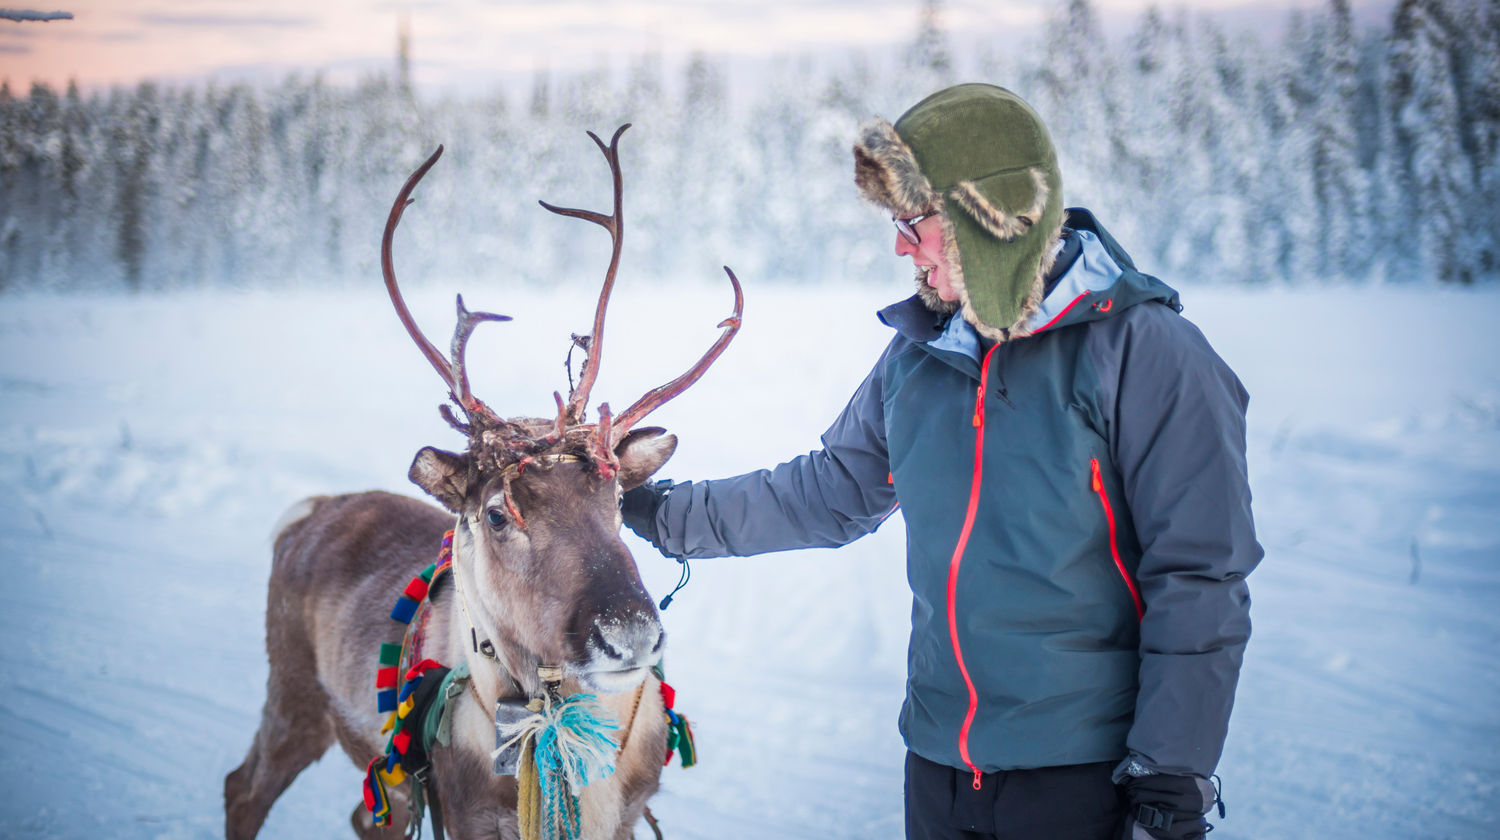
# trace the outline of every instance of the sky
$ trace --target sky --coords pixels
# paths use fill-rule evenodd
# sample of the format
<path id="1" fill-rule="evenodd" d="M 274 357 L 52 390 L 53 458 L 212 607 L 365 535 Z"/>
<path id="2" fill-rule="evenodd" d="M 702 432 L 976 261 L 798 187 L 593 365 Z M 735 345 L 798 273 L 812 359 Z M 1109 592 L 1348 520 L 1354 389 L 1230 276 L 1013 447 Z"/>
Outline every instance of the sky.
<path id="1" fill-rule="evenodd" d="M 146 78 L 172 84 L 203 79 L 269 81 L 294 73 L 319 73 L 337 82 L 391 69 L 401 22 L 410 29 L 413 81 L 423 89 L 480 89 L 528 78 L 539 69 L 562 72 L 622 61 L 645 52 L 658 52 L 670 61 L 699 50 L 750 64 L 783 54 L 880 48 L 909 41 L 918 19 L 919 0 L 550 0 L 316 0 L 44 0 L 0 0 L 4 8 L 72 12 L 74 19 L 47 23 L 0 21 L 0 78 L 20 92 L 39 80 L 59 89 L 74 79 L 85 89 L 134 84 Z M 942 5 L 943 23 L 956 40 L 989 41 L 1036 32 L 1057 3 L 1046 0 L 947 0 Z M 1265 29 L 1277 27 L 1291 8 L 1318 8 L 1327 0 L 1189 0 L 1165 5 L 1210 13 L 1228 25 Z M 1095 0 L 1105 31 L 1118 31 L 1138 18 L 1150 0 Z M 1394 0 L 1353 0 L 1357 15 L 1372 22 L 1385 17 Z"/>

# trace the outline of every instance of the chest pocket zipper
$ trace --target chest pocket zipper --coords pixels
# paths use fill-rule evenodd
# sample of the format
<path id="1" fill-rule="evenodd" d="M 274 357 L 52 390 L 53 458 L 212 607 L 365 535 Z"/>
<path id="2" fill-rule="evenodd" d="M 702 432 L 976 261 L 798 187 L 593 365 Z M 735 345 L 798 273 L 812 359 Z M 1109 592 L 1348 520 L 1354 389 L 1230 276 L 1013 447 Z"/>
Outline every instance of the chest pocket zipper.
<path id="1" fill-rule="evenodd" d="M 1125 567 L 1118 549 L 1116 522 L 1102 479 L 1098 459 L 1091 459 L 1092 489 L 1097 494 L 1108 524 L 1110 550 L 1114 562 L 1132 597 L 1138 621 L 1142 619 L 1144 612 L 1143 603 L 1136 584 Z"/>

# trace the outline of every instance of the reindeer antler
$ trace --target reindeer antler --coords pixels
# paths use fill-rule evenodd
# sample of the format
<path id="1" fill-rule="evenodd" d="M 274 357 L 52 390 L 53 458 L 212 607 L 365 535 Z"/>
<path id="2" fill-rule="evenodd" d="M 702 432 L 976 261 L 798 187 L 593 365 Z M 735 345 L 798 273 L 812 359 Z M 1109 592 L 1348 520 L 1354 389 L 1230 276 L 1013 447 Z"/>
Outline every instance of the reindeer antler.
<path id="1" fill-rule="evenodd" d="M 742 324 L 743 296 L 741 285 L 732 270 L 723 266 L 734 290 L 734 312 L 717 325 L 725 330 L 704 355 L 687 371 L 675 379 L 648 392 L 622 414 L 613 421 L 611 448 L 625 436 L 632 427 L 652 411 L 681 393 L 697 381 L 723 352 L 739 330 Z"/>
<path id="2" fill-rule="evenodd" d="M 543 201 L 538 203 L 553 213 L 589 221 L 604 227 L 610 234 L 614 246 L 597 306 L 592 334 L 581 339 L 575 336 L 575 344 L 583 348 L 587 354 L 577 387 L 571 388 L 566 406 L 556 393 L 559 411 L 554 435 L 560 437 L 567 426 L 584 424 L 589 393 L 597 377 L 603 349 L 603 330 L 608 302 L 615 280 L 622 249 L 623 231 L 622 208 L 623 181 L 619 162 L 618 141 L 630 124 L 624 124 L 617 129 L 608 146 L 592 130 L 587 133 L 604 155 L 611 171 L 614 195 L 613 213 L 607 216 L 598 212 L 558 207 Z M 735 305 L 733 314 L 718 325 L 725 330 L 699 361 L 685 373 L 670 382 L 647 393 L 618 418 L 612 420 L 608 403 L 599 405 L 599 421 L 590 437 L 589 449 L 603 474 L 612 476 L 615 465 L 614 447 L 633 426 L 653 410 L 681 393 L 699 379 L 726 348 L 742 325 L 743 291 L 734 273 L 726 265 L 725 269 L 734 290 Z"/>
<path id="3" fill-rule="evenodd" d="M 647 415 L 694 384 L 719 357 L 737 333 L 742 323 L 743 291 L 733 271 L 725 267 L 734 292 L 734 313 L 718 325 L 725 330 L 708 350 L 685 374 L 647 393 L 616 419 L 605 402 L 598 407 L 598 423 L 586 424 L 587 402 L 602 360 L 604 323 L 622 252 L 623 230 L 622 200 L 623 187 L 618 144 L 629 123 L 618 127 L 607 146 L 594 132 L 587 132 L 610 165 L 614 197 L 612 214 L 554 206 L 542 200 L 541 205 L 552 213 L 593 222 L 608 230 L 612 241 L 612 253 L 596 308 L 592 334 L 574 340 L 587 354 L 577 385 L 571 387 L 566 401 L 556 392 L 557 413 L 551 433 L 533 439 L 529 424 L 502 419 L 471 393 L 465 365 L 466 344 L 478 324 L 488 321 L 509 321 L 509 316 L 467 310 L 461 295 L 456 299 L 457 322 L 447 357 L 418 328 L 405 303 L 396 280 L 392 252 L 393 235 L 415 188 L 443 153 L 442 145 L 406 180 L 391 209 L 382 239 L 381 260 L 386 287 L 397 315 L 415 343 L 449 388 L 450 397 L 465 414 L 467 423 L 458 419 L 447 404 L 439 409 L 448 423 L 468 436 L 489 438 L 488 430 L 502 430 L 502 457 L 510 459 L 553 446 L 576 433 L 587 437 L 586 448 L 605 479 L 613 476 L 618 465 L 613 448 Z"/>
<path id="4" fill-rule="evenodd" d="M 465 365 L 465 353 L 468 339 L 479 323 L 490 321 L 510 321 L 511 317 L 487 312 L 468 312 L 459 294 L 456 301 L 457 322 L 451 344 L 450 357 L 445 357 L 425 336 L 416 324 L 405 303 L 398 286 L 394 268 L 392 248 L 393 236 L 406 207 L 415 201 L 409 197 L 419 182 L 442 155 L 444 148 L 440 144 L 435 152 L 409 177 L 398 194 L 389 215 L 382 238 L 381 261 L 385 284 L 397 314 L 410 336 L 449 388 L 450 396 L 465 413 L 468 423 L 460 422 L 445 404 L 440 410 L 445 420 L 464 434 L 473 434 L 476 425 L 491 426 L 505 423 L 492 410 L 470 392 Z"/>
<path id="5" fill-rule="evenodd" d="M 588 396 L 597 377 L 603 346 L 603 331 L 608 303 L 615 280 L 622 251 L 623 233 L 622 203 L 623 181 L 618 152 L 618 140 L 631 125 L 627 123 L 620 126 L 615 132 L 608 146 L 592 131 L 587 132 L 603 154 L 611 170 L 614 200 L 612 214 L 607 216 L 597 212 L 556 206 L 544 201 L 538 201 L 545 209 L 560 215 L 586 220 L 599 225 L 609 232 L 612 242 L 612 254 L 596 309 L 592 332 L 585 340 L 586 359 L 577 386 L 570 389 L 564 419 L 559 420 L 560 424 L 583 424 L 585 420 Z"/>

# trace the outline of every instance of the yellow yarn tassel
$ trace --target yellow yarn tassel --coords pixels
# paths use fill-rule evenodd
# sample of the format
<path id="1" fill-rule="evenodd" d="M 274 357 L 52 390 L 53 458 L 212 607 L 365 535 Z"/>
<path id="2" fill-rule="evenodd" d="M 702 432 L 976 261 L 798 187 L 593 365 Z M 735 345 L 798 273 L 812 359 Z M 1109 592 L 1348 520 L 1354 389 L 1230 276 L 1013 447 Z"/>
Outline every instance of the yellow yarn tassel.
<path id="1" fill-rule="evenodd" d="M 523 742 L 517 778 L 518 792 L 518 816 L 521 840 L 541 840 L 541 817 L 542 801 L 539 778 L 535 763 L 535 740 L 529 737 Z"/>

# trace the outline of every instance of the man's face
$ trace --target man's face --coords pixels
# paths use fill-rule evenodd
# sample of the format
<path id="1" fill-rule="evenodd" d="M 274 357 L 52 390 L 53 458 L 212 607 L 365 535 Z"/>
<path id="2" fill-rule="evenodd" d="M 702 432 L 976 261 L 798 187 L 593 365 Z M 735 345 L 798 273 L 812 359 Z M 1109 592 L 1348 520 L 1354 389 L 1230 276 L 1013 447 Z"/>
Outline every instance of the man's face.
<path id="1" fill-rule="evenodd" d="M 896 235 L 896 255 L 901 256 L 911 256 L 917 271 L 918 279 L 933 288 L 940 299 L 947 302 L 953 302 L 959 299 L 958 291 L 951 286 L 948 263 L 944 257 L 942 224 L 940 215 L 935 214 L 923 219 L 913 226 L 920 239 L 919 244 L 912 244 L 898 231 Z"/>

